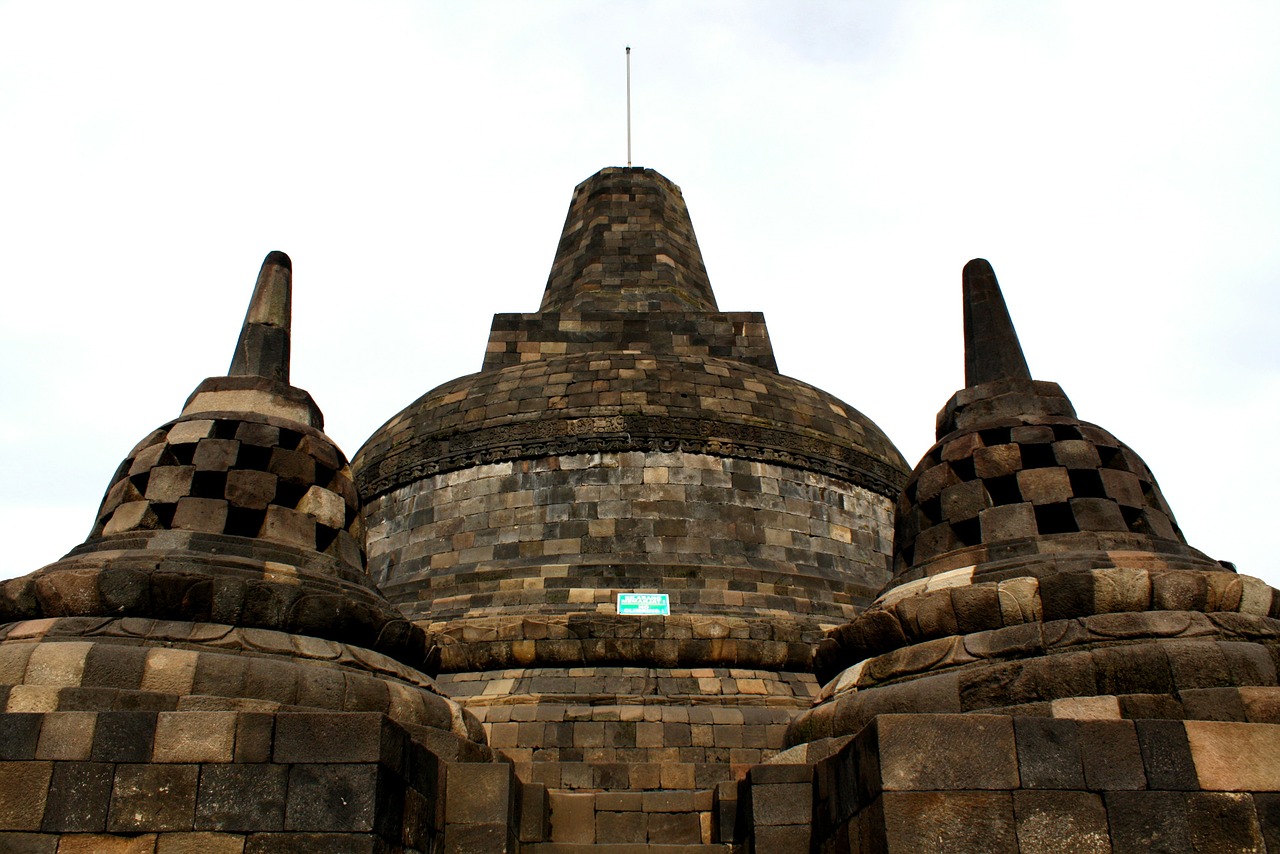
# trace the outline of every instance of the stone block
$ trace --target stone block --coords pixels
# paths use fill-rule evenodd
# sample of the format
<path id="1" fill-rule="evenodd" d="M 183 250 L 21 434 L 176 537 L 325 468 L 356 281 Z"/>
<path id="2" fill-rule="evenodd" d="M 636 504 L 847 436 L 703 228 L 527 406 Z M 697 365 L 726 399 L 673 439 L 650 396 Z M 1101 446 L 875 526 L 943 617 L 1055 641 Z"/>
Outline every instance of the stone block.
<path id="1" fill-rule="evenodd" d="M 119 762 L 134 763 L 150 761 L 157 714 L 153 712 L 129 711 L 98 712 L 91 757 L 96 762 Z"/>
<path id="2" fill-rule="evenodd" d="M 92 750 L 96 718 L 95 712 L 53 712 L 45 715 L 41 728 L 40 738 L 36 752 L 36 759 L 84 761 L 89 759 Z"/>
<path id="3" fill-rule="evenodd" d="M 10 832 L 0 831 L 0 850 L 10 854 L 56 854 L 60 839 L 58 836 L 38 833 Z"/>
<path id="4" fill-rule="evenodd" d="M 1072 498 L 1069 502 L 1072 514 L 1077 527 L 1082 531 L 1128 531 L 1128 526 L 1118 504 L 1104 498 L 1085 498 Z"/>
<path id="5" fill-rule="evenodd" d="M 664 812 L 648 814 L 647 818 L 649 835 L 651 839 L 667 844 L 686 845 L 696 845 L 702 841 L 702 829 L 698 814 L 694 812 Z"/>
<path id="6" fill-rule="evenodd" d="M 323 713 L 282 713 L 276 716 L 273 761 L 281 764 L 304 763 L 347 763 L 376 762 L 380 759 L 383 728 L 383 715 L 373 712 Z"/>
<path id="7" fill-rule="evenodd" d="M 153 854 L 157 843 L 157 835 L 152 833 L 133 836 L 112 836 L 93 834 L 80 834 L 64 836 L 58 843 L 58 854 Z"/>
<path id="8" fill-rule="evenodd" d="M 206 438 L 197 445 L 192 461 L 198 471 L 226 471 L 234 466 L 239 452 L 240 442 L 233 440 Z"/>
<path id="9" fill-rule="evenodd" d="M 203 830 L 230 831 L 278 831 L 284 828 L 288 766 L 263 763 L 211 765 L 202 769 L 196 807 L 195 828 Z"/>
<path id="10" fill-rule="evenodd" d="M 1079 791 L 1015 791 L 1013 795 L 1020 854 L 1111 854 L 1106 810 L 1100 795 Z"/>
<path id="11" fill-rule="evenodd" d="M 193 826 L 199 766 L 195 765 L 161 764 L 151 765 L 120 764 L 116 769 L 106 830 L 115 833 L 129 833 L 192 830 Z"/>
<path id="12" fill-rule="evenodd" d="M 1178 792 L 1142 791 L 1107 792 L 1104 796 L 1107 811 L 1113 850 L 1119 854 L 1160 851 L 1172 854 L 1194 854 L 1186 813 L 1186 794 Z"/>
<path id="13" fill-rule="evenodd" d="M 317 544 L 316 535 L 316 520 L 310 516 L 289 508 L 273 504 L 268 507 L 258 535 L 263 538 L 308 550 L 315 549 Z"/>
<path id="14" fill-rule="evenodd" d="M 145 662 L 145 650 L 136 646 L 126 646 L 107 643 L 95 643 L 87 656 L 81 682 L 82 686 L 98 686 L 122 689 L 136 689 L 140 686 Z"/>
<path id="15" fill-rule="evenodd" d="M 367 833 L 374 829 L 375 810 L 379 787 L 378 768 L 372 764 L 299 764 L 291 767 L 289 775 L 285 820 L 285 829 L 291 831 Z"/>
<path id="16" fill-rule="evenodd" d="M 157 839 L 156 854 L 242 854 L 245 843 L 243 836 L 236 834 L 194 832 L 184 833 L 161 834 Z"/>
<path id="17" fill-rule="evenodd" d="M 987 854 L 1018 854 L 1018 835 L 1011 792 L 947 792 L 885 792 L 881 797 L 884 820 L 885 851 L 889 854 L 955 854 L 959 852 L 983 852 Z"/>
<path id="18" fill-rule="evenodd" d="M 1077 721 L 1086 784 L 1089 789 L 1096 791 L 1133 790 L 1144 789 L 1148 786 L 1133 721 Z"/>
<path id="19" fill-rule="evenodd" d="M 83 762 L 59 762 L 54 765 L 42 827 L 46 832 L 63 833 L 100 833 L 104 831 L 113 783 L 114 766 L 109 763 Z"/>
<path id="20" fill-rule="evenodd" d="M 609 812 L 597 811 L 595 834 L 597 844 L 620 843 L 642 843 L 648 840 L 648 827 L 645 814 L 641 812 Z"/>
<path id="21" fill-rule="evenodd" d="M 995 541 L 1037 536 L 1038 532 L 1033 505 L 1029 503 L 1017 503 L 990 508 L 978 514 L 983 543 L 990 543 Z"/>
<path id="22" fill-rule="evenodd" d="M 1016 717 L 1014 721 L 1021 786 L 1027 789 L 1084 789 L 1085 785 L 1077 722 L 1043 717 Z"/>
<path id="23" fill-rule="evenodd" d="M 478 824 L 498 822 L 505 825 L 510 815 L 514 797 L 515 779 L 508 764 L 470 763 L 457 763 L 448 766 L 446 773 L 446 785 L 445 810 L 446 821 L 451 824 Z"/>
<path id="24" fill-rule="evenodd" d="M 260 510 L 267 508 L 275 498 L 278 482 L 277 476 L 268 472 L 252 470 L 236 470 L 228 472 L 223 494 L 231 504 L 237 507 Z"/>
<path id="25" fill-rule="evenodd" d="M 941 504 L 943 519 L 952 522 L 976 518 L 981 511 L 993 505 L 982 480 L 973 480 L 947 487 L 941 494 Z"/>
<path id="26" fill-rule="evenodd" d="M 179 500 L 171 525 L 175 529 L 211 533 L 222 533 L 225 529 L 228 512 L 228 502 L 221 499 L 187 497 Z"/>
<path id="27" fill-rule="evenodd" d="M 1261 832 L 1268 852 L 1280 851 L 1280 793 L 1254 793 L 1253 798 Z"/>
<path id="28" fill-rule="evenodd" d="M 1280 754 L 1280 725 L 1188 720 L 1184 722 L 1192 757 L 1201 789 L 1213 791 L 1280 791 L 1280 763 L 1274 760 Z"/>
<path id="29" fill-rule="evenodd" d="M 44 717 L 40 714 L 11 713 L 0 714 L 0 761 L 27 760 L 34 759 Z"/>
<path id="30" fill-rule="evenodd" d="M 54 771 L 54 762 L 5 762 L 0 764 L 0 828 L 12 831 L 38 831 L 45 813 L 45 806 L 49 793 L 49 781 Z"/>
<path id="31" fill-rule="evenodd" d="M 233 712 L 183 711 L 179 712 L 159 712 L 157 720 L 151 761 L 159 763 L 209 763 L 232 762 L 233 758 L 237 714 Z"/>
<path id="32" fill-rule="evenodd" d="M 312 457 L 305 453 L 277 447 L 272 449 L 268 470 L 284 481 L 305 489 L 316 483 L 316 470 L 315 461 Z"/>
<path id="33" fill-rule="evenodd" d="M 153 530 L 160 527 L 159 519 L 151 507 L 150 502 L 144 500 L 123 503 L 113 512 L 111 518 L 104 527 L 104 535 L 110 535 L 135 530 Z"/>
<path id="34" fill-rule="evenodd" d="M 1171 720 L 1139 720 L 1134 722 L 1145 771 L 1150 789 L 1195 791 L 1199 789 L 1199 782 L 1190 750 L 1185 727 L 1181 721 Z"/>
<path id="35" fill-rule="evenodd" d="M 941 790 L 948 789 L 1012 789 L 1017 787 L 1019 779 L 1012 718 L 1003 716 L 974 714 L 958 715 L 883 715 L 877 721 L 880 751 L 881 783 L 885 791 Z"/>
<path id="36" fill-rule="evenodd" d="M 321 524 L 333 529 L 339 529 L 344 527 L 346 522 L 346 506 L 340 495 L 318 486 L 311 486 L 299 501 L 297 507 L 298 512 L 307 514 L 313 517 Z"/>
<path id="37" fill-rule="evenodd" d="M 752 792 L 753 824 L 758 827 L 764 825 L 808 824 L 813 820 L 813 785 L 807 782 L 802 783 L 752 784 Z"/>
<path id="38" fill-rule="evenodd" d="M 548 794 L 550 806 L 551 840 L 558 843 L 595 843 L 595 819 L 594 796 L 586 793 L 551 792 Z"/>
<path id="39" fill-rule="evenodd" d="M 1186 795 L 1187 818 L 1193 849 L 1198 854 L 1202 852 L 1254 852 L 1261 854 L 1267 850 L 1252 795 L 1240 793 L 1198 792 Z"/>
<path id="40" fill-rule="evenodd" d="M 192 479 L 195 471 L 195 466 L 162 466 L 151 469 L 144 497 L 150 502 L 162 504 L 174 504 L 181 498 L 191 494 Z"/>
<path id="41" fill-rule="evenodd" d="M 985 479 L 1006 476 L 1015 474 L 1022 469 L 1021 449 L 1015 444 L 1002 444 L 989 447 L 974 449 L 973 458 L 975 475 L 979 478 Z"/>
<path id="42" fill-rule="evenodd" d="M 1054 504 L 1068 501 L 1074 494 L 1067 469 L 1060 467 L 1025 469 L 1018 472 L 1016 476 L 1019 489 L 1024 500 L 1036 505 Z"/>

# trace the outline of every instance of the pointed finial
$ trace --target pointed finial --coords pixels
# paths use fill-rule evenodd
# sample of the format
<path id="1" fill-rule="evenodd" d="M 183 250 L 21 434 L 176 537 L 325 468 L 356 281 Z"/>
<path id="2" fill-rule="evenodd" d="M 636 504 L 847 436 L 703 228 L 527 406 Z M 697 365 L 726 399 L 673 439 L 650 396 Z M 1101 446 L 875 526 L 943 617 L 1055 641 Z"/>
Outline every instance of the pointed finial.
<path id="1" fill-rule="evenodd" d="M 1013 379 L 1031 380 L 1031 376 L 993 269 L 986 259 L 973 259 L 965 267 L 963 273 L 963 308 L 965 343 L 965 364 L 966 386 L 971 387 L 1000 380 Z"/>
<path id="2" fill-rule="evenodd" d="M 290 367 L 291 281 L 291 260 L 284 252 L 272 251 L 266 257 L 261 268 L 227 376 L 257 376 L 288 384 Z"/>

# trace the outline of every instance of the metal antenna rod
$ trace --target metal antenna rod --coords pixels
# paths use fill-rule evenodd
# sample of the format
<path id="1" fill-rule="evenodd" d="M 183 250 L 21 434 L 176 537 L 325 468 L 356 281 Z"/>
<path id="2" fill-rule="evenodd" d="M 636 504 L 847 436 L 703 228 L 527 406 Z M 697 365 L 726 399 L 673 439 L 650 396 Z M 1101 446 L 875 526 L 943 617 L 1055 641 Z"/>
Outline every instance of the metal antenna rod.
<path id="1" fill-rule="evenodd" d="M 632 167 L 631 130 L 631 86 L 630 57 L 631 49 L 629 45 L 626 48 L 626 97 L 627 119 L 627 166 Z"/>

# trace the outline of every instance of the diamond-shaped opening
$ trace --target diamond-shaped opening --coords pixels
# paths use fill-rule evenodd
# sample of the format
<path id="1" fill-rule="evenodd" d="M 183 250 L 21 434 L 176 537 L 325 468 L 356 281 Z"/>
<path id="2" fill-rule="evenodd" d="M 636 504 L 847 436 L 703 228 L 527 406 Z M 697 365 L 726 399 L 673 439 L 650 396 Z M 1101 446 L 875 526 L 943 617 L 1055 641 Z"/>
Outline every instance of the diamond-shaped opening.
<path id="1" fill-rule="evenodd" d="M 954 532 L 963 545 L 968 546 L 977 545 L 981 543 L 981 533 L 979 521 L 975 516 L 975 518 L 953 523 L 952 528 Z"/>
<path id="2" fill-rule="evenodd" d="M 1058 463 L 1051 443 L 1037 443 L 1033 444 L 1019 444 L 1023 468 L 1028 469 L 1056 467 Z"/>
<path id="3" fill-rule="evenodd" d="M 1104 484 L 1098 471 L 1091 469 L 1070 469 L 1068 473 L 1074 497 L 1107 498 Z"/>
<path id="4" fill-rule="evenodd" d="M 1082 438 L 1081 432 L 1076 426 L 1070 425 L 1051 425 L 1054 435 L 1055 441 L 1078 439 Z"/>
<path id="5" fill-rule="evenodd" d="M 1004 476 L 986 479 L 984 485 L 995 506 L 999 506 L 1020 503 L 1022 498 L 1015 474 Z"/>
<path id="6" fill-rule="evenodd" d="M 229 506 L 225 530 L 226 534 L 248 537 L 257 537 L 265 517 L 267 511 L 240 507 Z"/>
<path id="7" fill-rule="evenodd" d="M 1039 505 L 1034 508 L 1038 532 L 1043 535 L 1075 532 L 1079 529 L 1069 504 L 1064 502 L 1044 505 Z"/>
<path id="8" fill-rule="evenodd" d="M 222 499 L 224 496 L 227 476 L 225 471 L 196 471 L 193 476 L 192 483 L 192 495 L 196 497 L 205 498 Z"/>
<path id="9" fill-rule="evenodd" d="M 979 435 L 984 445 L 988 447 L 992 447 L 996 445 L 1007 444 L 1011 441 L 1011 428 L 1006 427 L 1004 428 L 990 428 L 979 431 Z"/>

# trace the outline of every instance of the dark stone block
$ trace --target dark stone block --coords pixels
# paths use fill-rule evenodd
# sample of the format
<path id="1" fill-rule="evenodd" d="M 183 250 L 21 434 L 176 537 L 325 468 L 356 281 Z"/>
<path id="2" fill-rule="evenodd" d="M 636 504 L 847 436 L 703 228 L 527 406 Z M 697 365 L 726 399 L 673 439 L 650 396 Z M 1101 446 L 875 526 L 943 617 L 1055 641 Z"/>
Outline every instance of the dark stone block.
<path id="1" fill-rule="evenodd" d="M 1260 828 L 1263 837 L 1268 851 L 1272 852 L 1280 851 L 1280 793 L 1254 793 L 1253 798 Z"/>
<path id="2" fill-rule="evenodd" d="M 458 823 L 482 823 L 498 821 L 505 822 L 510 813 L 514 795 L 514 778 L 509 765 L 488 763 L 459 763 L 448 766 L 446 773 L 446 821 L 451 824 Z"/>
<path id="3" fill-rule="evenodd" d="M 1131 644 L 1119 647 L 1093 649 L 1092 654 L 1097 682 L 1097 694 L 1102 695 L 1145 694 L 1171 693 L 1175 690 L 1168 661 L 1158 644 Z M 1136 624 L 1141 615 L 1112 615 L 1112 619 L 1132 617 Z"/>
<path id="4" fill-rule="evenodd" d="M 155 712 L 135 711 L 110 711 L 97 714 L 91 757 L 96 762 L 125 762 L 140 763 L 147 762 L 151 756 L 157 717 Z"/>
<path id="5" fill-rule="evenodd" d="M 40 731 L 44 715 L 35 713 L 0 713 L 0 761 L 29 760 L 34 759 Z"/>
<path id="6" fill-rule="evenodd" d="M 595 838 L 597 843 L 642 843 L 647 841 L 647 826 L 646 815 L 642 812 L 598 812 L 596 814 Z"/>
<path id="7" fill-rule="evenodd" d="M 753 821 L 756 826 L 769 825 L 810 824 L 813 818 L 813 785 L 807 782 L 801 783 L 771 784 L 767 785 L 752 784 Z"/>
<path id="8" fill-rule="evenodd" d="M 145 648 L 138 646 L 115 645 L 107 643 L 95 643 L 86 657 L 84 670 L 80 685 L 87 687 L 99 686 L 120 689 L 136 689 L 140 687 L 145 661 Z"/>
<path id="9" fill-rule="evenodd" d="M 286 829 L 302 831 L 368 832 L 373 830 L 379 778 L 377 765 L 368 764 L 299 764 L 290 768 L 285 823 Z"/>
<path id="10" fill-rule="evenodd" d="M 1013 795 L 1020 854 L 1110 854 L 1107 817 L 1101 796 L 1087 792 L 1073 791 L 1015 791 Z"/>
<path id="11" fill-rule="evenodd" d="M 1187 720 L 1247 721 L 1248 717 L 1238 689 L 1227 687 L 1183 690 L 1179 694 Z"/>
<path id="12" fill-rule="evenodd" d="M 237 715 L 234 751 L 234 761 L 238 763 L 264 763 L 270 761 L 273 749 L 275 714 L 243 712 Z"/>
<path id="13" fill-rule="evenodd" d="M 445 854 L 470 854 L 474 852 L 499 852 L 506 851 L 507 829 L 505 825 L 496 823 L 474 824 L 448 825 L 445 830 L 444 841 L 441 851 Z"/>
<path id="14" fill-rule="evenodd" d="M 1085 789 L 1085 782 L 1076 721 L 1041 717 L 1016 717 L 1014 721 L 1021 786 L 1030 789 Z"/>
<path id="15" fill-rule="evenodd" d="M 105 828 L 113 781 L 114 765 L 106 763 L 80 762 L 56 762 L 53 769 L 42 827 L 47 832 L 102 832 Z"/>
<path id="16" fill-rule="evenodd" d="M 954 854 L 958 852 L 983 852 L 987 854 L 1019 854 L 1017 828 L 1010 792 L 885 792 L 881 797 L 884 816 L 885 851 L 895 854 Z M 779 851 L 805 849 L 774 849 Z"/>
<path id="17" fill-rule="evenodd" d="M 273 761 L 279 763 L 349 763 L 378 762 L 381 755 L 382 715 L 375 713 L 282 713 L 276 716 Z"/>
<path id="18" fill-rule="evenodd" d="M 1068 619 L 1092 613 L 1094 600 L 1094 578 L 1090 572 L 1061 572 L 1040 579 L 1039 588 L 1045 622 L 1060 619 Z"/>
<path id="19" fill-rule="evenodd" d="M 1078 721 L 1078 732 L 1087 788 L 1095 791 L 1134 790 L 1146 788 L 1147 782 L 1134 725 L 1131 721 L 1086 721 Z"/>
<path id="20" fill-rule="evenodd" d="M 283 765 L 259 764 L 204 765 L 200 778 L 196 810 L 195 827 L 200 830 L 227 831 L 275 831 L 284 829 L 288 767 Z"/>
<path id="21" fill-rule="evenodd" d="M 107 832 L 126 833 L 191 830 L 193 826 L 199 765 L 121 764 L 116 769 L 107 826 Z"/>
<path id="22" fill-rule="evenodd" d="M 1111 830 L 1113 854 L 1194 854 L 1186 813 L 1186 794 L 1179 792 L 1131 791 L 1127 792 L 1109 792 L 1104 795 Z"/>
<path id="23" fill-rule="evenodd" d="M 893 715 L 881 717 L 877 722 L 882 783 L 885 790 L 999 789 L 1017 789 L 1019 778 L 1012 718 L 996 715 Z"/>
<path id="24" fill-rule="evenodd" d="M 1161 694 L 1131 694 L 1118 697 L 1122 718 L 1134 720 L 1145 719 L 1157 719 L 1174 721 L 1183 719 L 1185 714 L 1182 704 L 1172 696 Z"/>
<path id="25" fill-rule="evenodd" d="M 1246 793 L 1200 792 L 1187 795 L 1187 822 L 1190 828 L 1192 843 L 1197 854 L 1234 854 L 1238 852 L 1261 852 L 1264 842 L 1252 795 Z"/>
<path id="26" fill-rule="evenodd" d="M 666 844 L 697 844 L 701 842 L 701 826 L 699 815 L 693 812 L 661 812 L 648 814 L 648 833 L 651 838 Z M 757 846 L 761 845 L 757 837 Z M 806 824 L 803 829 L 809 830 Z M 758 834 L 762 828 L 757 828 Z"/>
<path id="27" fill-rule="evenodd" d="M 1185 728 L 1181 722 L 1170 720 L 1137 720 L 1135 724 L 1137 736 L 1149 785 L 1153 790 L 1194 791 L 1199 789 L 1199 783 L 1189 746 Z"/>
<path id="28" fill-rule="evenodd" d="M 962 634 L 1001 629 L 1002 619 L 997 589 L 993 586 L 970 586 L 951 589 L 951 596 L 958 632 Z"/>

